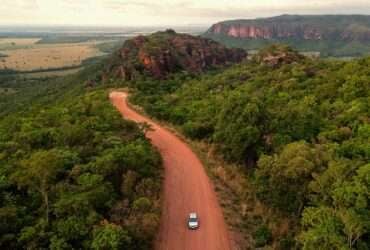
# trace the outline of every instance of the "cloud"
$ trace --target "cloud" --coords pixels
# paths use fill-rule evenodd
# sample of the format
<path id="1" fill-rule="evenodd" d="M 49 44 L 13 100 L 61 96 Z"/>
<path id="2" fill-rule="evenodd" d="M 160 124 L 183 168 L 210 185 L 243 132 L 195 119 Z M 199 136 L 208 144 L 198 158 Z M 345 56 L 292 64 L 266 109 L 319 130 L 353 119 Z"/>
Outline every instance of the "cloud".
<path id="1" fill-rule="evenodd" d="M 134 11 L 140 9 L 149 11 L 150 10 L 158 9 L 160 5 L 161 4 L 152 3 L 148 1 L 124 1 L 124 2 L 117 0 L 104 0 L 106 1 L 102 1 L 102 7 L 108 11 Z"/>
<path id="2" fill-rule="evenodd" d="M 191 3 L 183 1 L 145 1 L 139 0 L 135 1 L 135 0 L 130 1 L 114 0 L 102 0 L 102 6 L 108 10 L 115 11 L 125 10 L 126 11 L 132 11 L 134 12 L 139 10 L 146 13 L 150 14 L 154 14 L 168 10 L 168 13 L 171 9 L 175 12 L 180 9 L 187 7 L 191 5 Z"/>
<path id="3" fill-rule="evenodd" d="M 354 0 L 350 2 L 346 0 L 308 0 L 299 2 L 295 0 L 263 0 L 251 0 L 247 1 L 243 0 L 225 1 L 221 0 L 175 1 L 142 1 L 104 0 L 103 5 L 107 10 L 118 11 L 144 13 L 155 16 L 162 16 L 166 19 L 174 17 L 205 19 L 210 18 L 231 18 L 268 16 L 286 13 L 308 14 L 341 13 L 357 13 L 370 14 L 370 0 Z"/>
<path id="4" fill-rule="evenodd" d="M 229 19 L 262 17 L 285 14 L 370 14 L 370 0 L 307 0 L 303 1 L 291 0 L 201 0 L 194 1 L 186 0 L 0 0 L 0 24 L 9 24 L 13 23 L 24 24 L 64 24 L 79 25 L 83 24 L 98 25 L 127 25 L 134 26 L 153 25 L 202 23 L 207 25 L 213 22 Z"/>
<path id="5" fill-rule="evenodd" d="M 1 0 L 0 9 L 0 11 L 13 11 L 20 10 L 18 11 L 31 10 L 36 10 L 40 7 L 39 6 L 38 0 L 20 0 L 16 1 L 12 0 Z"/>

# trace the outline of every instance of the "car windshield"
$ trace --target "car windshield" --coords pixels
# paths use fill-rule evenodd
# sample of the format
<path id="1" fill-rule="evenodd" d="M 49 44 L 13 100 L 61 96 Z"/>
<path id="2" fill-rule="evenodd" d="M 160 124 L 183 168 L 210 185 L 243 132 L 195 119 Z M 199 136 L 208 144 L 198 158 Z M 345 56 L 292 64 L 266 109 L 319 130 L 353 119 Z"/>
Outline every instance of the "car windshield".
<path id="1" fill-rule="evenodd" d="M 189 218 L 189 222 L 197 222 L 197 219 L 195 218 Z"/>

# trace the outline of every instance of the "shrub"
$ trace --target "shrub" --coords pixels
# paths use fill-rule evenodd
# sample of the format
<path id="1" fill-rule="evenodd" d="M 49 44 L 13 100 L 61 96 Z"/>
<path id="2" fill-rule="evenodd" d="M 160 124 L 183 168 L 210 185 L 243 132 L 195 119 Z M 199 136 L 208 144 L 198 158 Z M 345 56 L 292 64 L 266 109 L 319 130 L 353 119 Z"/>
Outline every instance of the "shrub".
<path id="1" fill-rule="evenodd" d="M 271 242 L 272 238 L 272 234 L 270 230 L 266 225 L 263 225 L 259 227 L 254 234 L 255 244 L 256 247 L 262 247 L 266 245 L 270 242 Z"/>

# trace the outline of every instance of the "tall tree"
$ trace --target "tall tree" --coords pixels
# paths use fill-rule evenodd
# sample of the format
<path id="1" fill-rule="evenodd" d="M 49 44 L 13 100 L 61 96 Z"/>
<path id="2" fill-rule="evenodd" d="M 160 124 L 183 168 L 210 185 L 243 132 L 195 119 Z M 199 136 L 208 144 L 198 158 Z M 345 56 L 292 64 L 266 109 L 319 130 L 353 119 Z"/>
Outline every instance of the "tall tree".
<path id="1" fill-rule="evenodd" d="M 45 211 L 45 219 L 48 224 L 49 218 L 49 194 L 57 181 L 66 170 L 70 169 L 77 160 L 75 156 L 71 152 L 55 149 L 50 150 L 43 150 L 32 153 L 28 159 L 21 161 L 19 168 L 12 176 L 12 177 L 16 182 L 19 187 L 27 187 L 31 190 L 38 192 L 42 196 L 42 201 Z"/>

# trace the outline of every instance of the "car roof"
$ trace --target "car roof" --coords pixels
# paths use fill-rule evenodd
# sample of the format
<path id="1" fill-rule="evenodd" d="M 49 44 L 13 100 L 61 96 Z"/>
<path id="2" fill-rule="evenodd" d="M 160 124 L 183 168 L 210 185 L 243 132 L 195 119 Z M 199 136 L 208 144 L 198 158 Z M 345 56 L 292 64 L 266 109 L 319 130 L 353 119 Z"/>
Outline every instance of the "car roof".
<path id="1" fill-rule="evenodd" d="M 194 213 L 190 213 L 189 216 L 191 218 L 197 218 L 197 214 L 193 212 Z"/>

